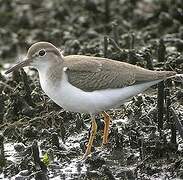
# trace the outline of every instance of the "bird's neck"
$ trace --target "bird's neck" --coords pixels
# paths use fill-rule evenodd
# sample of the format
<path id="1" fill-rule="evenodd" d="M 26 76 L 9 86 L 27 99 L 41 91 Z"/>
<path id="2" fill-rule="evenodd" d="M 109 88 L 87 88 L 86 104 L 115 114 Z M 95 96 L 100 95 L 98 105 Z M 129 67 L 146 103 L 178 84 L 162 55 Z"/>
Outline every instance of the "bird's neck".
<path id="1" fill-rule="evenodd" d="M 45 86 L 49 87 L 51 86 L 53 88 L 59 86 L 62 78 L 63 67 L 62 64 L 58 63 L 59 64 L 53 63 L 55 64 L 51 64 L 39 69 L 38 70 L 40 78 L 40 82 L 43 89 L 44 91 Z"/>

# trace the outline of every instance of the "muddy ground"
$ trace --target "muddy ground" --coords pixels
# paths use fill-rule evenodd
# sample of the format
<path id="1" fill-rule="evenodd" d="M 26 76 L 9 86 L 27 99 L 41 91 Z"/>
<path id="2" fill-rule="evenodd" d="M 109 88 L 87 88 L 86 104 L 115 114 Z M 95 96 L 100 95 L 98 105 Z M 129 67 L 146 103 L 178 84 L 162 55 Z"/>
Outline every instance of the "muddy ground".
<path id="1" fill-rule="evenodd" d="M 65 111 L 49 99 L 40 88 L 38 74 L 35 69 L 23 69 L 8 76 L 4 76 L 4 71 L 11 63 L 20 60 L 32 43 L 39 41 L 49 41 L 64 51 L 64 55 L 73 54 L 79 54 L 106 57 L 135 64 L 149 69 L 162 70 L 172 70 L 183 74 L 183 5 L 182 0 L 113 0 L 80 0 L 38 0 L 34 1 L 10 0 L 0 0 L 0 111 L 0 179 L 79 179 L 177 179 L 183 179 L 183 97 L 182 82 L 175 82 L 170 80 L 153 87 L 146 92 L 135 97 L 120 108 L 108 111 L 112 118 L 109 141 L 107 147 L 101 147 L 102 132 L 104 124 L 102 116 L 97 115 L 98 132 L 91 155 L 85 161 L 81 161 L 87 141 L 90 124 L 90 117 L 86 114 L 79 114 Z"/>

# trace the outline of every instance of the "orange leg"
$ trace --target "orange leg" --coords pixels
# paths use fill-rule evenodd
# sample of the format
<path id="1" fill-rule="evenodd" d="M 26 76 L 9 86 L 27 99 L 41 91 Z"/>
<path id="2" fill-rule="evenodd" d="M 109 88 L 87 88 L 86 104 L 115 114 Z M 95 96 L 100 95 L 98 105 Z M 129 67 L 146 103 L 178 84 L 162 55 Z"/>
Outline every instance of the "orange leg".
<path id="1" fill-rule="evenodd" d="M 108 144 L 108 140 L 109 130 L 110 121 L 110 117 L 104 110 L 102 113 L 104 117 L 104 131 L 103 140 L 102 144 L 104 145 Z"/>
<path id="2" fill-rule="evenodd" d="M 90 134 L 89 141 L 87 145 L 87 148 L 83 157 L 83 159 L 87 159 L 85 158 L 91 153 L 91 149 L 93 144 L 93 142 L 95 138 L 97 130 L 97 124 L 94 117 L 92 115 L 92 125 Z"/>

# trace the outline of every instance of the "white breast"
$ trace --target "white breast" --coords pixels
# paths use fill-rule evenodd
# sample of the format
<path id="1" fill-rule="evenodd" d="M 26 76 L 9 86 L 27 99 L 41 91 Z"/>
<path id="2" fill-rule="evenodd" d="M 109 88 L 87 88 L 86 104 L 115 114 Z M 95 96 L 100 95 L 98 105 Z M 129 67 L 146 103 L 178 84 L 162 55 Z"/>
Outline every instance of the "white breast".
<path id="1" fill-rule="evenodd" d="M 45 92 L 53 101 L 66 110 L 74 112 L 91 113 L 95 113 L 110 109 L 114 107 L 116 107 L 122 104 L 128 99 L 133 96 L 138 94 L 146 89 L 151 86 L 161 81 L 161 80 L 154 81 L 136 85 L 123 88 L 113 89 L 99 90 L 91 92 L 86 92 L 79 89 L 70 84 L 68 81 L 66 74 L 64 73 L 62 77 L 62 79 L 59 86 L 55 87 L 51 86 L 50 84 L 46 82 L 45 78 L 41 78 L 40 76 L 40 80 L 42 88 Z"/>

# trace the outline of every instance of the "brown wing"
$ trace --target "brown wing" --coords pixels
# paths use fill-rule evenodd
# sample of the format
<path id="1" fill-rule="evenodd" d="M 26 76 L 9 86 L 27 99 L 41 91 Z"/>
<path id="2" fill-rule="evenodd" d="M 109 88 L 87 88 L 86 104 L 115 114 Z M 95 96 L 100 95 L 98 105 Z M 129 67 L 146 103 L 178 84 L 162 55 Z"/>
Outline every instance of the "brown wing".
<path id="1" fill-rule="evenodd" d="M 160 79 L 164 79 L 165 78 L 171 74 L 172 76 L 172 72 L 166 71 L 152 71 L 141 68 L 137 66 L 131 65 L 127 63 L 121 62 L 116 61 L 104 58 L 86 56 L 74 55 L 70 55 L 72 56 L 68 56 L 64 57 L 64 66 L 68 68 L 66 72 L 68 77 L 68 81 L 73 85 L 78 88 L 82 90 L 92 92 L 90 91 L 105 89 L 121 88 L 127 86 L 134 84 Z"/>

